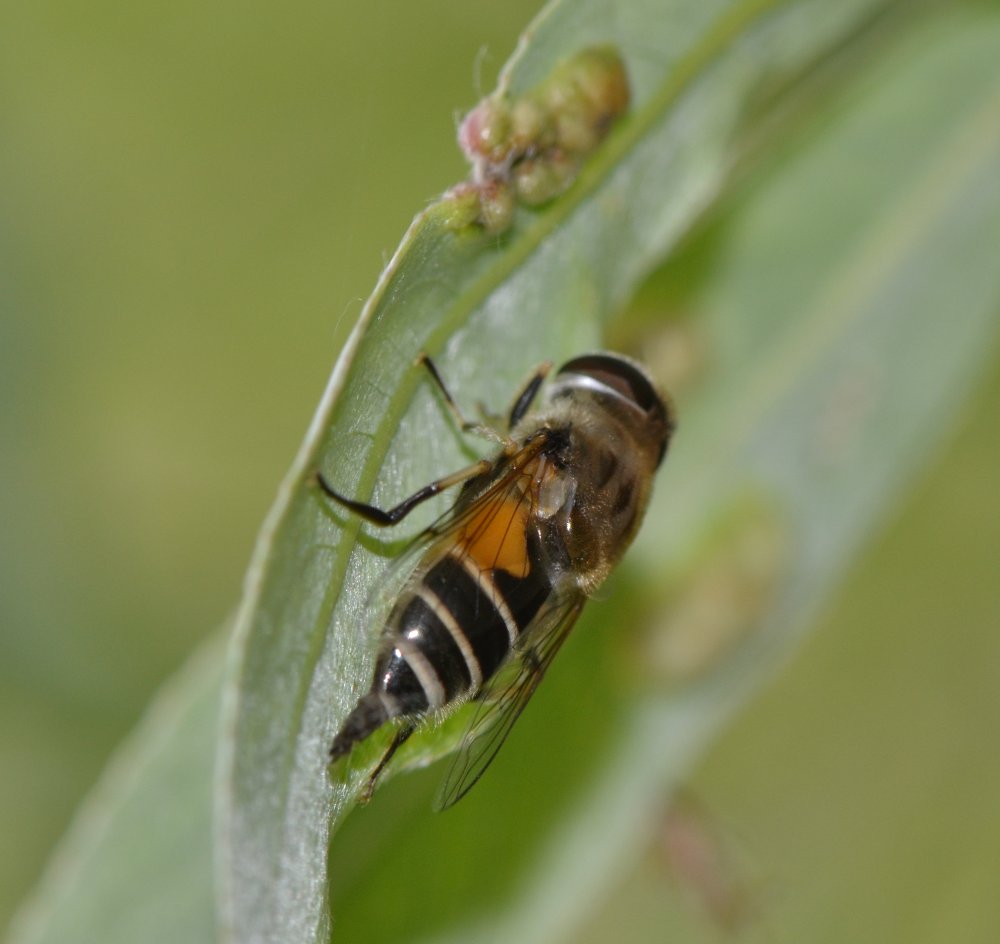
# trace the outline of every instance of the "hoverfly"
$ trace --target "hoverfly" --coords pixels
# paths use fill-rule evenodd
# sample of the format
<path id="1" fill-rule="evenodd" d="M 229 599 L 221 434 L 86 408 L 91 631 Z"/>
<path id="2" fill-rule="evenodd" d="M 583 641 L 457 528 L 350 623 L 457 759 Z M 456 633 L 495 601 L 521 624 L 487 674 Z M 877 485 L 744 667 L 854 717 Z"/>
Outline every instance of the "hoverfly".
<path id="1" fill-rule="evenodd" d="M 542 364 L 515 398 L 503 434 L 465 420 L 429 357 L 420 357 L 463 430 L 489 434 L 502 444 L 497 454 L 429 484 L 387 511 L 342 496 L 317 472 L 316 481 L 328 498 L 377 526 L 394 526 L 418 505 L 447 488 L 463 484 L 454 506 L 416 539 L 412 552 L 417 559 L 384 625 L 371 686 L 341 726 L 329 752 L 332 763 L 388 721 L 399 719 L 397 734 L 369 779 L 366 799 L 391 756 L 427 716 L 440 716 L 468 699 L 478 703 L 438 798 L 439 809 L 452 805 L 472 787 L 491 762 L 576 621 L 588 596 L 602 583 L 632 541 L 648 503 L 654 473 L 662 461 L 675 426 L 672 406 L 639 364 L 616 353 L 592 353 L 569 360 L 556 373 L 539 408 L 531 409 L 552 365 Z"/>

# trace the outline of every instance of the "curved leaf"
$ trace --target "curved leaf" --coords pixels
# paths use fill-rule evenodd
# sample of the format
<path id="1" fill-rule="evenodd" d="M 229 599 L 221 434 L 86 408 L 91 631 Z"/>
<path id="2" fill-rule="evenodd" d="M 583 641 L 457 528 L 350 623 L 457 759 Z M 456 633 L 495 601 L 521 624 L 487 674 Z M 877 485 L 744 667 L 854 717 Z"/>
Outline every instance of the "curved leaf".
<path id="1" fill-rule="evenodd" d="M 706 287 L 684 293 L 684 306 L 712 313 L 698 324 L 712 364 L 698 388 L 682 401 L 683 427 L 634 557 L 644 573 L 637 586 L 658 586 L 664 573 L 676 573 L 705 524 L 754 499 L 736 532 L 753 540 L 751 563 L 717 569 L 709 584 L 711 616 L 686 605 L 685 595 L 703 592 L 697 582 L 660 597 L 640 658 L 645 669 L 678 664 L 662 647 L 667 633 L 711 633 L 720 619 L 746 623 L 729 649 L 685 684 L 638 694 L 590 782 L 569 796 L 558 822 L 521 871 L 501 906 L 483 907 L 459 931 L 412 935 L 417 941 L 578 941 L 586 916 L 649 845 L 674 790 L 727 719 L 780 667 L 865 538 L 893 508 L 997 348 L 1000 272 L 993 261 L 1000 236 L 1000 79 L 993 65 L 1000 50 L 1000 16 L 980 10 L 930 19 L 868 71 L 822 116 L 828 124 L 754 191 L 727 227 Z M 424 841 L 419 854 L 444 862 L 457 844 L 438 849 Z M 688 262 L 718 235 L 712 233 L 688 248 Z M 403 839 L 391 846 L 403 858 L 417 851 Z M 615 632 L 615 613 L 608 612 L 606 631 Z M 577 691 L 594 676 L 579 674 Z M 377 887 L 386 873 L 367 876 Z M 563 731 L 545 731 L 550 744 Z"/>
<path id="2" fill-rule="evenodd" d="M 82 805 L 40 883 L 11 924 L 11 941 L 21 944 L 68 941 L 84 944 L 111 944 L 142 940 L 147 942 L 212 941 L 215 935 L 215 913 L 212 889 L 211 824 L 212 762 L 218 725 L 224 642 L 220 637 L 201 647 L 158 695 L 144 717 L 104 770 L 100 781 Z"/>
<path id="3" fill-rule="evenodd" d="M 412 361 L 419 350 L 431 352 L 464 402 L 504 403 L 525 373 L 540 359 L 564 357 L 598 343 L 601 324 L 717 193 L 738 156 L 746 111 L 859 29 L 880 3 L 771 2 L 632 4 L 593 2 L 552 3 L 530 29 L 502 79 L 514 95 L 536 86 L 562 60 L 588 46 L 610 43 L 622 53 L 633 84 L 633 108 L 589 162 L 569 192 L 540 211 L 517 210 L 512 229 L 499 239 L 450 228 L 450 206 L 440 203 L 417 218 L 368 302 L 258 545 L 234 641 L 217 812 L 224 930 L 235 940 L 323 939 L 327 934 L 325 851 L 332 827 L 354 803 L 363 774 L 332 784 L 325 775 L 325 751 L 335 729 L 369 681 L 372 654 L 364 601 L 398 544 L 385 545 L 324 507 L 307 482 L 317 465 L 340 491 L 385 505 L 466 459 Z"/>
<path id="4" fill-rule="evenodd" d="M 317 464 L 346 492 L 387 504 L 469 456 L 411 361 L 418 350 L 431 350 L 463 403 L 504 403 L 531 365 L 598 344 L 605 322 L 669 245 L 703 216 L 749 145 L 767 141 L 792 100 L 781 92 L 794 83 L 799 107 L 816 101 L 861 39 L 880 51 L 906 17 L 887 18 L 885 31 L 864 30 L 881 3 L 592 3 L 553 3 L 533 25 L 502 79 L 514 95 L 533 88 L 579 48 L 610 42 L 623 51 L 633 83 L 633 107 L 566 195 L 540 211 L 518 210 L 511 230 L 496 238 L 453 232 L 446 205 L 419 216 L 368 306 L 261 537 L 230 658 L 216 801 L 219 886 L 226 939 L 312 941 L 328 936 L 327 883 L 336 880 L 336 931 L 346 939 L 572 940 L 584 915 L 642 846 L 670 790 L 720 726 L 783 658 L 858 543 L 892 504 L 971 383 L 996 331 L 1000 218 L 996 14 L 986 8 L 931 20 L 888 57 L 857 70 L 860 78 L 703 234 L 689 243 L 666 271 L 672 308 L 705 313 L 691 328 L 672 325 L 668 348 L 709 351 L 694 387 L 681 390 L 682 429 L 647 523 L 612 605 L 594 604 L 517 733 L 517 745 L 448 817 L 426 817 L 431 785 L 416 775 L 344 825 L 328 858 L 327 842 L 355 800 L 361 767 L 336 784 L 327 779 L 324 754 L 335 729 L 369 679 L 372 650 L 365 614 L 368 591 L 406 538 L 371 534 L 325 508 L 305 482 Z M 171 687 L 106 774 L 15 932 L 21 941 L 210 939 L 208 773 L 221 672 L 210 652 Z M 444 738 L 416 742 L 409 761 L 420 764 L 445 748 Z M 679 669 L 699 676 L 664 693 L 664 680 Z M 698 623 L 706 593 L 714 603 L 730 603 Z M 652 355 L 663 318 L 646 319 Z M 623 705 L 639 664 L 644 688 Z"/>

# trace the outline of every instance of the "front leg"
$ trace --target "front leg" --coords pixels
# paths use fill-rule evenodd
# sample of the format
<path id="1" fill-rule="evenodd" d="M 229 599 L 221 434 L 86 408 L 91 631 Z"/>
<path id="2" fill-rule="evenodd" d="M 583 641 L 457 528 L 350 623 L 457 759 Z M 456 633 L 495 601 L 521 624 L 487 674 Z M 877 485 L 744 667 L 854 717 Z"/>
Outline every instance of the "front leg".
<path id="1" fill-rule="evenodd" d="M 493 427 L 485 423 L 478 423 L 468 420 L 464 415 L 451 394 L 432 359 L 427 354 L 422 352 L 417 359 L 417 363 L 424 366 L 443 397 L 446 405 L 462 432 L 471 433 L 502 444 L 507 444 L 508 440 Z"/>
<path id="2" fill-rule="evenodd" d="M 493 466 L 489 460 L 483 459 L 463 469 L 428 484 L 395 506 L 387 510 L 380 509 L 372 505 L 354 500 L 340 494 L 328 483 L 321 472 L 317 470 L 314 474 L 315 481 L 327 497 L 366 520 L 380 527 L 392 526 L 403 520 L 414 508 L 448 488 L 471 479 L 488 471 Z"/>

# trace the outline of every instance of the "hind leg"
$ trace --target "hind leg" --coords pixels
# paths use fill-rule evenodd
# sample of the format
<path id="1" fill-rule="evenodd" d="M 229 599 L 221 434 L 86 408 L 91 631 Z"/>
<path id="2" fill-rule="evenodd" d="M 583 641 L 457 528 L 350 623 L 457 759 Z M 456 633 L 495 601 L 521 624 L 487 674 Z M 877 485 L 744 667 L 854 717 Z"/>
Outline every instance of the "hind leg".
<path id="1" fill-rule="evenodd" d="M 370 775 L 366 785 L 359 799 L 360 803 L 365 804 L 370 800 L 377 785 L 378 780 L 389 762 L 399 748 L 415 731 L 415 725 L 407 724 L 398 730 L 389 746 Z"/>

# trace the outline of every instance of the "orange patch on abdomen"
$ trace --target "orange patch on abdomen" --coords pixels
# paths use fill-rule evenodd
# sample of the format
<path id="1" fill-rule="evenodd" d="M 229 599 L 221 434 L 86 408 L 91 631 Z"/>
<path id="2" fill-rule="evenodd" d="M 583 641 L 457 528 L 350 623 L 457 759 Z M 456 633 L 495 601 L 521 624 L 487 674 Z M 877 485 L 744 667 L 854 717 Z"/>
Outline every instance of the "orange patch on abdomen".
<path id="1" fill-rule="evenodd" d="M 526 533 L 528 504 L 522 495 L 512 493 L 501 502 L 489 502 L 464 527 L 459 542 L 464 552 L 474 560 L 482 570 L 501 569 L 518 578 L 525 578 L 530 571 Z"/>

